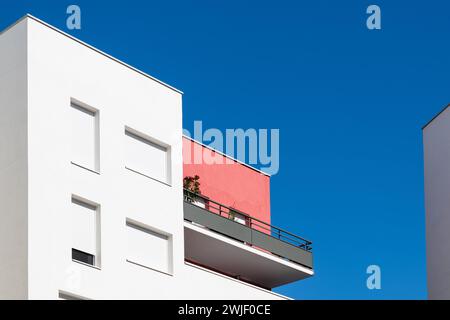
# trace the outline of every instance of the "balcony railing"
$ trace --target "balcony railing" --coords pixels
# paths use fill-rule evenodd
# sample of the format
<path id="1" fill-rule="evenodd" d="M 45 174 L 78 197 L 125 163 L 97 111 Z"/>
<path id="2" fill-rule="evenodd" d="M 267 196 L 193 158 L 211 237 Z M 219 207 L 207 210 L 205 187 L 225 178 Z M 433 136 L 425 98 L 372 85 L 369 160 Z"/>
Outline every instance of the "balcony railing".
<path id="1" fill-rule="evenodd" d="M 210 199 L 200 194 L 196 194 L 188 190 L 184 190 L 184 199 L 186 204 L 195 206 L 203 210 L 194 212 L 190 207 L 185 205 L 185 219 L 195 223 L 197 223 L 224 235 L 235 239 L 262 250 L 303 265 L 312 268 L 312 242 L 294 234 L 255 218 L 245 213 Z M 213 218 L 210 214 L 217 216 L 217 218 Z"/>

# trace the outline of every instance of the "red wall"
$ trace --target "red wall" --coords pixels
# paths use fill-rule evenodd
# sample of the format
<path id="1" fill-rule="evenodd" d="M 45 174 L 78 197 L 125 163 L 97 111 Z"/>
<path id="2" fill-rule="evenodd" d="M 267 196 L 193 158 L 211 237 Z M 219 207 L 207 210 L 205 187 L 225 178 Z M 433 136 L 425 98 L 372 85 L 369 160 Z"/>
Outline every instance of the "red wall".
<path id="1" fill-rule="evenodd" d="M 227 206 L 232 207 L 260 220 L 270 224 L 270 177 L 235 161 L 230 161 L 230 159 L 205 147 L 200 144 L 183 136 L 183 160 L 184 158 L 183 173 L 184 177 L 198 175 L 200 178 L 200 187 L 202 195 Z M 214 164 L 199 163 L 200 157 L 197 157 L 203 153 L 212 155 L 217 159 L 221 159 L 224 164 Z M 225 164 L 226 159 L 232 164 Z"/>

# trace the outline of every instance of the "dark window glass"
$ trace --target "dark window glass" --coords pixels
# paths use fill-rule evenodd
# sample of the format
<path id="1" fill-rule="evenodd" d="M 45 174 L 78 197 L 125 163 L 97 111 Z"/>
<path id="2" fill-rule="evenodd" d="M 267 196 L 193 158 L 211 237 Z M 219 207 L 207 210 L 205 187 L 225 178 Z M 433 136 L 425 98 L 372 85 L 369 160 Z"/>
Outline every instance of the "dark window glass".
<path id="1" fill-rule="evenodd" d="M 84 252 L 76 249 L 72 249 L 72 259 L 77 261 L 85 263 L 90 265 L 94 265 L 95 256 L 91 254 L 87 253 Z"/>

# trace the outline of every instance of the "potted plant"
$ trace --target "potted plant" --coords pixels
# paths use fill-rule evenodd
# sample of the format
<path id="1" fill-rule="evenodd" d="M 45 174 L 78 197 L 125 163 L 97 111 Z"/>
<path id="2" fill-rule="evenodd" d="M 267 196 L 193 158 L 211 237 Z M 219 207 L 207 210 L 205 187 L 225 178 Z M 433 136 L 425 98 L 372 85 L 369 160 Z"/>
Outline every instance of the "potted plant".
<path id="1" fill-rule="evenodd" d="M 233 220 L 235 219 L 237 212 L 231 208 L 230 207 L 228 214 L 228 219 Z"/>
<path id="2" fill-rule="evenodd" d="M 196 201 L 199 197 L 196 197 L 196 195 L 201 194 L 200 186 L 200 182 L 199 181 L 200 177 L 197 175 L 193 176 L 195 177 L 189 176 L 184 177 L 183 182 L 183 187 L 185 191 L 184 193 L 185 199 L 188 202 L 192 203 Z"/>
<path id="3" fill-rule="evenodd" d="M 247 225 L 247 217 L 232 208 L 230 208 L 228 214 L 228 219 L 229 219 L 244 225 Z"/>

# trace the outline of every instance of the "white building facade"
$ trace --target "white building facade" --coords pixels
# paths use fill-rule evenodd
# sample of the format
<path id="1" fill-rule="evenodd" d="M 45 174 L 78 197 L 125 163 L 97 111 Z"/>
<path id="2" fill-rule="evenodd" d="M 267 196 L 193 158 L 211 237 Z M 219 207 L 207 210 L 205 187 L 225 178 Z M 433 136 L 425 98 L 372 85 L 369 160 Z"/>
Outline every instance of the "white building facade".
<path id="1" fill-rule="evenodd" d="M 271 287 L 313 275 L 312 267 L 298 264 L 227 238 L 186 221 L 184 217 L 182 146 L 182 93 L 171 87 L 30 16 L 26 16 L 0 34 L 0 299 L 283 299 L 287 298 L 270 291 Z M 268 286 L 248 283 L 202 265 L 196 265 L 185 261 L 185 228 L 199 246 L 200 235 L 213 238 L 217 244 L 236 250 L 255 262 L 266 261 L 271 275 L 284 274 L 282 279 L 273 279 Z"/>

